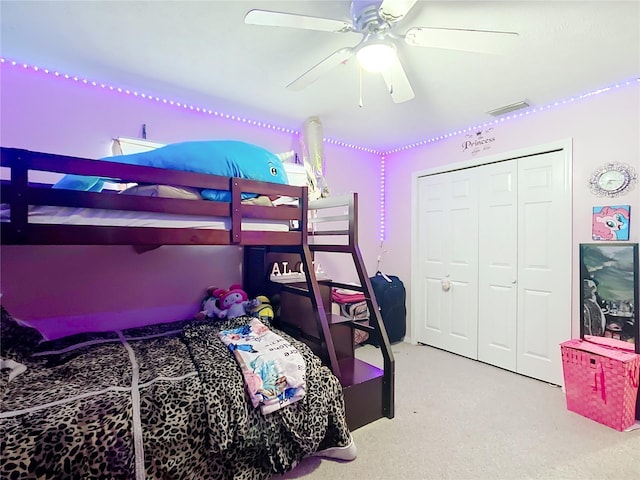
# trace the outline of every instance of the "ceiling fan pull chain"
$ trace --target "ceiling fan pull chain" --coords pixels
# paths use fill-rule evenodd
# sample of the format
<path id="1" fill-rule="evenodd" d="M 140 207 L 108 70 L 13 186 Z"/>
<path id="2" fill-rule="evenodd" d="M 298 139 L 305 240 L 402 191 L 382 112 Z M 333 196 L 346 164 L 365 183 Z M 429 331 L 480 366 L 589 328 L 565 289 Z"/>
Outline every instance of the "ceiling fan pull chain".
<path id="1" fill-rule="evenodd" d="M 359 72 L 359 107 L 362 108 L 363 106 L 362 89 L 363 91 L 362 84 L 362 68 L 360 67 L 358 68 Z"/>

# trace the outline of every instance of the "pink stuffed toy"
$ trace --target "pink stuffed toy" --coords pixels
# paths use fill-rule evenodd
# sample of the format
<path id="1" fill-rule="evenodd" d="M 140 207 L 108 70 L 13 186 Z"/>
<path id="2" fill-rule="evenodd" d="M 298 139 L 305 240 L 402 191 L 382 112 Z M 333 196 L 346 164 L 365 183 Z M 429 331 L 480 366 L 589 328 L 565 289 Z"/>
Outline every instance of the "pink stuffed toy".
<path id="1" fill-rule="evenodd" d="M 238 317 L 247 315 L 249 310 L 259 305 L 259 301 L 255 299 L 249 300 L 246 292 L 242 290 L 241 285 L 234 284 L 229 287 L 229 291 L 211 286 L 207 291 L 208 296 L 203 302 L 203 309 L 199 314 L 205 318 L 212 318 L 216 317 L 221 319 Z"/>

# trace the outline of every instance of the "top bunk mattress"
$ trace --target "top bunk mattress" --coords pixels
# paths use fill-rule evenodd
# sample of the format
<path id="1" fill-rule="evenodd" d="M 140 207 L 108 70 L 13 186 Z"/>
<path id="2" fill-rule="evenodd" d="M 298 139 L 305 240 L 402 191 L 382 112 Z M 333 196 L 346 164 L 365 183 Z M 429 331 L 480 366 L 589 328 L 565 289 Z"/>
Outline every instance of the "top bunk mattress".
<path id="1" fill-rule="evenodd" d="M 154 212 L 116 210 L 104 209 L 45 206 L 30 206 L 28 214 L 28 223 L 39 224 L 70 225 L 105 226 L 133 227 L 168 228 L 188 228 L 229 230 L 232 226 L 232 219 L 228 217 L 216 217 L 191 215 L 185 216 L 177 214 Z M 248 231 L 288 231 L 290 227 L 290 221 L 243 218 L 242 223 L 242 229 Z M 10 209 L 7 204 L 3 204 L 0 211 L 0 221 L 5 222 L 10 222 Z"/>

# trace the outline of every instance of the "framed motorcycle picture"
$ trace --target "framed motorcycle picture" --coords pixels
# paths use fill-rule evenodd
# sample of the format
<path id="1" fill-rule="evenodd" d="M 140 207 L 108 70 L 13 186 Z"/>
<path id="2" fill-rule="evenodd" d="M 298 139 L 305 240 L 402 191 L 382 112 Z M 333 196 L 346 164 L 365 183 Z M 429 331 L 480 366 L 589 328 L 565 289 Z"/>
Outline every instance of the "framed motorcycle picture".
<path id="1" fill-rule="evenodd" d="M 616 339 L 633 344 L 636 353 L 640 353 L 640 326 L 638 320 L 638 243 L 590 243 L 580 245 L 581 316 L 580 333 L 582 339 L 586 335 L 607 337 Z"/>

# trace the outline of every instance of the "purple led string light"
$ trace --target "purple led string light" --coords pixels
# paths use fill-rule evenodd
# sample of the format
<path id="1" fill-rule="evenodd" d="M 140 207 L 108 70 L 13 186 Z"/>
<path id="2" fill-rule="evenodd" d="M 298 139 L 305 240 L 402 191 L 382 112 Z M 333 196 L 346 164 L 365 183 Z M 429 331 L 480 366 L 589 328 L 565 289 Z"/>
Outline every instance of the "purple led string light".
<path id="1" fill-rule="evenodd" d="M 324 142 L 342 147 L 374 154 L 380 156 L 380 239 L 383 240 L 385 236 L 385 207 L 386 203 L 385 190 L 385 155 L 396 153 L 419 147 L 442 140 L 500 123 L 543 111 L 623 87 L 640 83 L 640 77 L 635 79 L 622 82 L 578 96 L 554 102 L 545 106 L 530 109 L 482 124 L 473 126 L 393 149 L 385 152 L 329 138 L 323 138 Z M 228 114 L 197 106 L 189 105 L 185 103 L 117 87 L 48 69 L 8 60 L 0 56 L 0 63 L 53 75 L 55 77 L 67 79 L 84 84 L 153 101 L 211 115 L 222 118 L 267 129 L 297 135 L 301 134 L 298 130 L 292 129 Z"/>
<path id="2" fill-rule="evenodd" d="M 381 242 L 385 239 L 386 235 L 385 231 L 386 223 L 385 213 L 386 209 L 386 196 L 385 187 L 386 183 L 385 178 L 385 157 L 383 153 L 380 157 L 380 220 L 380 233 L 379 237 Z"/>
<path id="3" fill-rule="evenodd" d="M 585 94 L 554 102 L 542 107 L 533 108 L 499 118 L 499 119 L 441 135 L 425 140 L 400 147 L 384 152 L 385 155 L 396 153 L 419 147 L 442 140 L 458 135 L 476 131 L 494 125 L 526 116 L 531 114 L 548 110 L 560 106 L 597 95 L 635 84 L 640 84 L 640 78 L 633 79 L 617 83 L 608 87 L 598 89 Z"/>
<path id="4" fill-rule="evenodd" d="M 249 119 L 216 111 L 202 107 L 190 105 L 183 102 L 170 100 L 132 90 L 105 84 L 52 70 L 10 60 L 0 57 L 0 63 L 40 72 L 62 78 L 104 89 L 162 103 L 212 115 L 218 117 L 281 132 L 299 135 L 298 130 Z M 383 152 L 372 148 L 357 145 L 330 138 L 323 138 L 324 142 L 335 145 L 382 156 L 423 146 L 438 141 L 500 123 L 543 111 L 617 89 L 622 87 L 640 83 L 640 77 L 631 80 L 625 81 L 578 96 L 554 102 L 545 106 L 531 109 L 503 117 L 499 119 L 441 135 Z"/>
<path id="5" fill-rule="evenodd" d="M 10 61 L 4 58 L 0 57 L 0 63 L 22 68 L 33 71 L 52 75 L 54 77 L 71 80 L 76 82 L 114 92 L 133 96 L 138 98 L 145 99 L 172 106 L 181 107 L 189 110 L 208 114 L 213 116 L 280 132 L 298 135 L 299 131 L 292 129 L 254 120 L 239 116 L 224 113 L 202 107 L 187 104 L 183 102 L 171 100 L 164 98 L 139 92 L 135 90 L 128 89 L 90 80 L 76 76 L 49 69 L 14 61 Z"/>
<path id="6" fill-rule="evenodd" d="M 157 102 L 215 116 L 221 118 L 267 129 L 290 134 L 299 135 L 299 131 L 295 129 L 279 126 L 264 122 L 253 120 L 243 117 L 229 114 L 189 104 L 139 92 L 138 91 L 109 85 L 53 70 L 15 61 L 11 61 L 0 56 L 0 63 L 52 75 L 56 77 L 70 80 L 87 85 L 101 88 L 107 90 Z M 369 148 L 352 144 L 329 138 L 324 138 L 323 141 L 339 146 L 375 154 L 379 154 L 379 151 Z"/>

